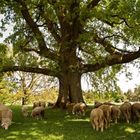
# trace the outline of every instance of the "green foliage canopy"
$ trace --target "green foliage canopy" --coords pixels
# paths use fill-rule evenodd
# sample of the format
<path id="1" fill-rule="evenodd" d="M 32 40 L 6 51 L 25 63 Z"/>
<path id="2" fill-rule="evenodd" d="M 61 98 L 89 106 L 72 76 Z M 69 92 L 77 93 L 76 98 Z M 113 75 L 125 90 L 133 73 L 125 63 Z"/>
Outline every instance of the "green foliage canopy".
<path id="1" fill-rule="evenodd" d="M 122 67 L 113 67 L 113 71 L 105 72 L 109 70 L 102 70 L 102 68 L 115 65 L 129 62 L 140 57 L 140 53 L 139 49 L 140 43 L 140 0 L 70 0 L 69 1 L 63 0 L 1 0 L 0 11 L 5 17 L 1 20 L 1 29 L 4 30 L 6 25 L 13 25 L 13 32 L 5 41 L 9 42 L 13 44 L 13 67 L 8 68 L 1 70 L 4 71 L 12 70 L 14 71 L 19 70 L 40 73 L 58 77 L 63 68 L 61 66 L 65 59 L 65 54 L 67 57 L 67 51 L 71 55 L 74 51 L 76 55 L 76 60 L 80 60 L 80 66 L 78 62 L 68 64 L 69 68 L 76 70 L 77 68 L 82 73 L 93 72 L 101 70 L 92 76 L 102 77 L 100 75 L 104 73 L 112 73 L 112 76 L 119 71 Z M 17 59 L 21 60 L 20 63 L 15 62 Z M 104 80 L 109 79 L 105 76 Z M 69 57 L 75 59 L 72 55 Z"/>

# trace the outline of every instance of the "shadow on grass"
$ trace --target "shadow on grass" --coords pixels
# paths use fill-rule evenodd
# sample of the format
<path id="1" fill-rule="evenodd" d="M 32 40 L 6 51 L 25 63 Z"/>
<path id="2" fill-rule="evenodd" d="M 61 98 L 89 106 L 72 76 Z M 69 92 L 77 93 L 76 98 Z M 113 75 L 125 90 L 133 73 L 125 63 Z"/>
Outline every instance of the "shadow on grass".
<path id="1" fill-rule="evenodd" d="M 68 114 L 64 111 L 57 109 L 47 109 L 46 112 L 45 117 L 47 117 L 43 120 L 36 120 L 30 117 L 27 118 L 23 118 L 21 113 L 20 111 L 20 107 L 15 107 L 14 109 L 13 107 L 14 114 L 13 119 L 14 123 L 10 126 L 8 130 L 4 130 L 0 127 L 0 140 L 139 140 L 140 138 L 140 124 L 138 123 L 132 124 L 120 123 L 116 124 L 112 124 L 110 128 L 107 129 L 103 132 L 97 132 L 93 130 L 90 124 L 89 119 L 89 115 L 85 117 L 81 118 L 78 119 L 73 116 Z"/>

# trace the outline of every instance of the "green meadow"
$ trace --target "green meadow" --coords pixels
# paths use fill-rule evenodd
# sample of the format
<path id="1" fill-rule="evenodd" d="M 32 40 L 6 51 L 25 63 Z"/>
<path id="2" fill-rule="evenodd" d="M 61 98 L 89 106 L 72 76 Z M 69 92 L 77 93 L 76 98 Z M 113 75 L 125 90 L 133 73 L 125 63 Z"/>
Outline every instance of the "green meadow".
<path id="1" fill-rule="evenodd" d="M 114 124 L 112 123 L 110 128 L 107 129 L 102 132 L 97 132 L 93 130 L 89 121 L 89 111 L 85 114 L 87 115 L 81 118 L 78 118 L 72 115 L 68 114 L 65 110 L 47 108 L 45 114 L 45 118 L 41 120 L 37 120 L 33 118 L 30 117 L 24 118 L 21 113 L 21 106 L 12 106 L 13 114 L 13 122 L 11 126 L 10 126 L 8 130 L 5 130 L 0 127 L 0 140 L 140 140 L 140 123 L 132 123 L 128 124 L 123 122 L 119 122 L 118 124 Z"/>

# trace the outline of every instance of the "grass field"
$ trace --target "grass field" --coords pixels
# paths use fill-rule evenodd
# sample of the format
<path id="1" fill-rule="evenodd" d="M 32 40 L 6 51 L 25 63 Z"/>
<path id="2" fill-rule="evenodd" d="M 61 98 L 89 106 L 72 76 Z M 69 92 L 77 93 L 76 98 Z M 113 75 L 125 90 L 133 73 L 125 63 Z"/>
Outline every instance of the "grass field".
<path id="1" fill-rule="evenodd" d="M 56 109 L 48 109 L 46 110 L 45 119 L 43 120 L 36 120 L 30 117 L 26 118 L 23 118 L 21 112 L 20 106 L 14 106 L 12 107 L 13 113 L 13 122 L 11 126 L 10 126 L 8 130 L 5 130 L 0 127 L 0 140 L 140 140 L 140 123 L 127 124 L 125 123 L 112 124 L 110 128 L 107 129 L 103 132 L 97 132 L 93 130 L 90 124 L 89 119 L 89 112 L 85 117 L 78 119 L 71 115 L 71 116 L 67 114 L 64 110 Z"/>

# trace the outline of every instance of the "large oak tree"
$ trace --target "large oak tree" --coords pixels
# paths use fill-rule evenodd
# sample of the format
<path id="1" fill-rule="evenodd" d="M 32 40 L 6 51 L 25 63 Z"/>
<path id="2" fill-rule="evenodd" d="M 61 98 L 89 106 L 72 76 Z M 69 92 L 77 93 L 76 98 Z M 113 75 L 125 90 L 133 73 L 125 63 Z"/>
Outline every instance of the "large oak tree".
<path id="1" fill-rule="evenodd" d="M 139 47 L 140 39 L 140 0 L 1 0 L 0 11 L 6 17 L 0 21 L 2 22 L 1 29 L 7 24 L 13 24 L 14 30 L 7 40 L 14 45 L 13 46 L 14 54 L 11 63 L 3 63 L 0 70 L 3 72 L 12 71 L 23 71 L 27 72 L 40 73 L 58 78 L 59 82 L 59 96 L 56 105 L 63 101 L 67 103 L 67 99 L 71 102 L 84 102 L 81 87 L 81 77 L 84 73 L 95 72 L 101 69 L 119 64 L 127 63 L 140 57 L 140 51 Z M 16 59 L 20 56 L 23 56 L 26 62 L 16 63 Z"/>

